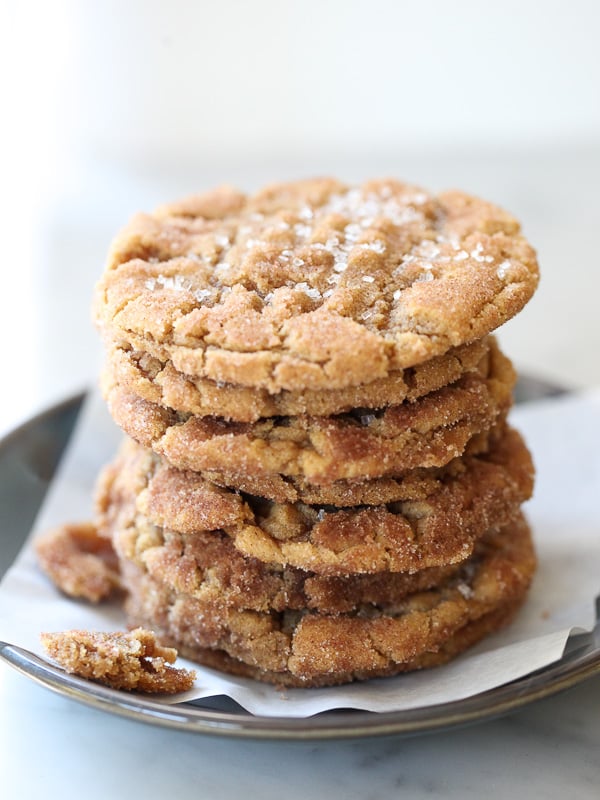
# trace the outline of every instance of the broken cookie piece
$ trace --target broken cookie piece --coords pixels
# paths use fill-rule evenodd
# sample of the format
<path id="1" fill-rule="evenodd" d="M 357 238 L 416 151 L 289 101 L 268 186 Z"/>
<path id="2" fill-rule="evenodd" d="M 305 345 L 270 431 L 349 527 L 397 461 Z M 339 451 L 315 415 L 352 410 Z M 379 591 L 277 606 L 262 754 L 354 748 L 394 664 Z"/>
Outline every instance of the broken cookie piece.
<path id="1" fill-rule="evenodd" d="M 80 630 L 41 634 L 42 643 L 49 656 L 63 667 L 67 672 L 102 683 L 113 688 L 149 693 L 167 693 L 172 694 L 190 689 L 195 681 L 196 671 L 172 667 L 177 657 L 177 650 L 159 645 L 152 631 L 138 628 L 128 632 L 113 632 L 109 633 Z"/>
<path id="2" fill-rule="evenodd" d="M 59 589 L 71 597 L 81 598 L 97 603 L 106 598 L 116 589 L 121 588 L 118 561 L 110 540 L 100 534 L 96 526 L 91 523 L 65 524 L 43 536 L 35 543 L 35 550 L 41 567 Z"/>

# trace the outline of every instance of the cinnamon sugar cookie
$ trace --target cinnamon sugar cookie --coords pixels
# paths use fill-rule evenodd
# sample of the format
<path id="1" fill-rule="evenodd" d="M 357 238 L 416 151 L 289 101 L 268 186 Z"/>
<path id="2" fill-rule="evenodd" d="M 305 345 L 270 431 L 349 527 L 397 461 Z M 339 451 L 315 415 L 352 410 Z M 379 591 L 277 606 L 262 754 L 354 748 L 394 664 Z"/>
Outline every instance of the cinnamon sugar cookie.
<path id="1" fill-rule="evenodd" d="M 106 363 L 101 380 L 105 396 L 109 397 L 112 390 L 126 391 L 144 400 L 177 411 L 201 416 L 214 415 L 240 422 L 254 422 L 265 417 L 302 415 L 325 416 L 352 411 L 357 408 L 379 408 L 417 399 L 458 380 L 470 372 L 480 372 L 489 354 L 490 345 L 487 338 L 452 349 L 443 355 L 411 368 L 394 372 L 386 377 L 345 389 L 282 391 L 272 395 L 264 389 L 217 382 L 202 378 L 192 378 L 177 371 L 170 361 L 165 362 L 131 349 L 123 344 L 109 343 Z"/>
<path id="2" fill-rule="evenodd" d="M 487 433 L 509 410 L 516 375 L 510 363 L 493 343 L 480 373 L 467 373 L 455 383 L 431 393 L 417 401 L 376 410 L 356 409 L 352 413 L 328 417 L 277 417 L 262 420 L 252 424 L 228 422 L 220 418 L 179 414 L 142 400 L 117 388 L 107 393 L 108 406 L 115 420 L 129 435 L 161 455 L 171 464 L 181 469 L 218 474 L 222 483 L 234 487 L 248 486 L 250 481 L 268 486 L 268 481 L 283 482 L 288 478 L 326 486 L 338 481 L 367 481 L 374 478 L 401 474 L 411 469 L 442 466 L 463 453 L 469 441 L 477 434 Z"/>
<path id="3" fill-rule="evenodd" d="M 414 574 L 388 572 L 337 577 L 324 576 L 289 567 L 266 564 L 256 559 L 243 556 L 235 547 L 230 537 L 218 531 L 197 531 L 193 533 L 181 533 L 155 525 L 137 511 L 134 496 L 126 500 L 118 493 L 111 499 L 109 486 L 103 515 L 102 533 L 112 539 L 126 577 L 133 564 L 175 591 L 185 593 L 202 601 L 241 610 L 274 611 L 311 609 L 329 613 L 347 612 L 366 604 L 394 604 L 409 594 L 430 588 L 445 580 L 459 569 L 460 565 L 424 569 Z"/>
<path id="4" fill-rule="evenodd" d="M 175 649 L 161 646 L 152 631 L 139 628 L 130 632 L 114 632 L 106 633 L 77 630 L 41 634 L 42 643 L 48 654 L 69 672 L 118 689 L 148 693 L 165 693 L 172 694 L 190 689 L 195 679 L 195 671 L 172 667 L 178 654 Z"/>
<path id="5" fill-rule="evenodd" d="M 290 686 L 323 686 L 397 673 L 442 663 L 510 618 L 525 596 L 535 568 L 535 556 L 527 524 L 520 517 L 509 526 L 482 541 L 477 556 L 468 560 L 456 574 L 429 591 L 415 593 L 390 606 L 364 606 L 351 613 L 332 615 L 307 611 L 262 612 L 236 610 L 180 593 L 139 570 L 132 569 L 128 581 L 127 613 L 132 624 L 145 624 L 150 620 L 165 640 L 174 643 L 187 656 L 223 669 Z M 214 659 L 206 652 L 217 651 Z"/>
<path id="6" fill-rule="evenodd" d="M 34 543 L 35 551 L 41 568 L 61 591 L 72 597 L 85 599 L 94 603 L 98 603 L 120 588 L 120 581 L 117 557 L 113 548 L 110 537 L 101 535 L 96 526 L 90 523 L 65 524 L 42 535 Z"/>
<path id="7" fill-rule="evenodd" d="M 348 388 L 380 379 L 483 337 L 517 313 L 531 297 L 539 280 L 535 253 L 520 233 L 516 219 L 493 205 L 457 191 L 433 195 L 394 180 L 371 181 L 355 188 L 330 179 L 273 185 L 250 197 L 224 189 L 162 208 L 151 215 L 138 215 L 115 241 L 95 296 L 95 318 L 105 337 L 165 362 L 169 360 L 177 371 L 186 375 L 276 392 Z"/>
<path id="8" fill-rule="evenodd" d="M 524 596 L 512 603 L 507 603 L 494 611 L 466 624 L 454 633 L 434 652 L 426 652 L 402 663 L 398 663 L 392 668 L 362 672 L 354 671 L 333 675 L 329 674 L 319 677 L 313 676 L 309 679 L 286 673 L 263 669 L 232 657 L 225 650 L 203 648 L 194 644 L 181 645 L 180 650 L 181 655 L 195 662 L 222 672 L 241 677 L 245 677 L 273 684 L 280 689 L 289 688 L 314 688 L 391 676 L 444 665 L 486 637 L 496 632 L 511 623 L 524 601 Z"/>
<path id="9" fill-rule="evenodd" d="M 235 489 L 248 494 L 260 496 L 278 503 L 288 503 L 301 502 L 306 504 L 335 506 L 341 508 L 362 505 L 380 505 L 410 499 L 422 499 L 435 489 L 437 474 L 443 467 L 410 470 L 397 476 L 366 479 L 342 480 L 326 484 L 314 484 L 304 478 L 272 476 L 235 475 Z M 488 432 L 474 435 L 468 442 L 463 455 L 469 456 L 487 452 L 502 434 L 504 426 L 503 421 Z M 215 470 L 205 470 L 202 474 L 205 479 L 221 486 L 228 486 L 232 479 L 231 475 Z"/>
<path id="10" fill-rule="evenodd" d="M 533 467 L 529 453 L 518 433 L 508 428 L 488 453 L 454 459 L 447 467 L 426 478 L 427 485 L 435 487 L 423 498 L 382 505 L 344 509 L 312 506 L 301 503 L 277 504 L 260 497 L 243 496 L 210 483 L 197 473 L 180 471 L 167 466 L 149 451 L 130 441 L 126 442 L 117 462 L 105 472 L 98 489 L 98 505 L 101 513 L 110 513 L 112 496 L 131 497 L 133 484 L 137 511 L 158 525 L 183 533 L 220 529 L 231 537 L 236 548 L 245 555 L 267 563 L 292 566 L 326 575 L 344 575 L 387 571 L 410 572 L 460 562 L 469 556 L 476 540 L 490 529 L 506 524 L 515 517 L 521 503 L 531 495 L 533 480 Z"/>

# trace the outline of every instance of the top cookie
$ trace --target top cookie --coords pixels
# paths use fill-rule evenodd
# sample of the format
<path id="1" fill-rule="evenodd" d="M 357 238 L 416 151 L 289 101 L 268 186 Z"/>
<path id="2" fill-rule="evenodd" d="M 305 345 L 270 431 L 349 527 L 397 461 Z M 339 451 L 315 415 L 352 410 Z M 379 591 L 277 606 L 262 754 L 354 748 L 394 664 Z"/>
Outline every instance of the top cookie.
<path id="1" fill-rule="evenodd" d="M 370 382 L 447 352 L 450 348 L 479 339 L 516 314 L 532 296 L 539 278 L 535 252 L 522 236 L 517 220 L 494 205 L 457 191 L 434 195 L 395 180 L 372 181 L 352 188 L 330 178 L 273 185 L 250 197 L 226 187 L 160 208 L 153 215 L 138 214 L 113 243 L 106 270 L 95 291 L 95 319 L 107 339 L 167 361 L 185 375 L 263 389 L 272 392 L 344 388 Z"/>

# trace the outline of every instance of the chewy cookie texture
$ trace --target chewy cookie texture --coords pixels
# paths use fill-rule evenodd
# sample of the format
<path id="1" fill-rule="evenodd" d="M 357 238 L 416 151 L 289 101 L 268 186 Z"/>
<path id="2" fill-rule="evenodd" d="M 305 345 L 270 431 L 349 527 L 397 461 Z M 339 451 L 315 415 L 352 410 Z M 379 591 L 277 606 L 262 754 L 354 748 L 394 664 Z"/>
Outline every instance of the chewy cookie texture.
<path id="1" fill-rule="evenodd" d="M 537 260 L 514 218 L 492 204 L 457 191 L 435 195 L 395 180 L 378 180 L 351 187 L 329 178 L 273 185 L 251 196 L 226 187 L 136 216 L 114 242 L 94 296 L 94 317 L 107 348 L 101 385 L 110 413 L 127 436 L 120 451 L 98 478 L 95 522 L 54 532 L 38 544 L 41 565 L 64 592 L 96 602 L 118 589 L 131 627 L 152 630 L 162 643 L 209 667 L 285 686 L 325 686 L 440 665 L 511 620 L 524 600 L 535 568 L 534 546 L 520 508 L 533 491 L 533 463 L 524 441 L 507 423 L 516 375 L 491 333 L 523 308 L 538 285 Z M 132 659 L 130 685 L 122 674 L 130 661 L 119 660 L 120 686 L 153 691 Z M 51 641 L 56 655 L 67 649 L 72 632 Z M 103 681 L 101 673 L 87 668 L 86 676 Z"/>
<path id="2" fill-rule="evenodd" d="M 520 310 L 535 290 L 538 274 L 535 254 L 520 233 L 516 220 L 493 205 L 458 192 L 433 195 L 395 181 L 375 181 L 353 189 L 331 179 L 276 185 L 250 197 L 228 189 L 164 207 L 152 215 L 138 215 L 114 242 L 104 275 L 97 287 L 95 307 L 97 323 L 108 340 L 122 342 L 137 351 L 170 363 L 184 375 L 279 392 L 346 388 L 385 377 L 486 335 Z"/>
<path id="3" fill-rule="evenodd" d="M 98 633 L 80 630 L 57 633 L 42 633 L 42 642 L 47 652 L 69 672 L 104 683 L 114 688 L 141 692 L 174 694 L 192 687 L 195 677 L 195 671 L 172 667 L 177 655 L 176 650 L 159 645 L 153 632 L 139 628 L 130 632 Z"/>

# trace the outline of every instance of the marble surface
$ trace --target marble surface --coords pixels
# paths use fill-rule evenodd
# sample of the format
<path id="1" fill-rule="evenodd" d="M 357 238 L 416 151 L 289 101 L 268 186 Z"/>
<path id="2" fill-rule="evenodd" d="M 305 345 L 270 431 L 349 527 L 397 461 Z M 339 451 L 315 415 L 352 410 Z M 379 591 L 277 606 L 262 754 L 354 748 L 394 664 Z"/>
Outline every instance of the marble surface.
<path id="1" fill-rule="evenodd" d="M 43 791 L 48 797 L 81 798 L 125 797 L 133 793 L 149 798 L 280 798 L 332 797 L 357 798 L 421 797 L 460 798 L 503 798 L 517 793 L 538 798 L 598 798 L 600 790 L 600 677 L 509 716 L 470 727 L 418 737 L 311 743 L 232 740 L 175 732 L 103 714 L 48 692 L 0 663 L 0 797 L 37 799 Z M 17 279 L 31 288 L 32 326 L 23 342 L 18 363 L 22 393 L 4 393 L 0 409 L 0 431 L 95 379 L 100 351 L 89 321 L 89 294 L 101 266 L 109 236 L 130 212 L 196 187 L 226 180 L 248 187 L 279 176 L 333 172 L 351 178 L 369 174 L 394 173 L 436 188 L 457 185 L 498 200 L 520 216 L 531 239 L 538 248 L 544 276 L 538 294 L 524 313 L 501 332 L 502 344 L 521 369 L 574 387 L 600 385 L 600 326 L 597 313 L 600 279 L 596 242 L 599 207 L 600 152 L 593 150 L 561 154 L 413 159 L 401 158 L 321 159 L 309 164 L 278 164 L 218 172 L 216 166 L 148 178 L 99 168 L 79 175 L 79 182 L 35 228 L 35 258 Z M 10 335 L 7 292 L 0 308 L 2 341 Z"/>
<path id="2" fill-rule="evenodd" d="M 388 798 L 400 795 L 411 798 L 503 798 L 521 796 L 562 800 L 567 793 L 578 800 L 596 800 L 600 785 L 600 770 L 597 757 L 600 740 L 600 677 L 507 717 L 471 727 L 417 737 L 310 743 L 227 740 L 164 730 L 110 716 L 56 696 L 5 667 L 0 667 L 0 740 L 2 797 L 11 798 L 38 798 L 42 787 L 47 796 L 96 800 L 127 797 L 131 791 L 146 798 L 256 798 L 262 800 L 318 798 Z"/>

